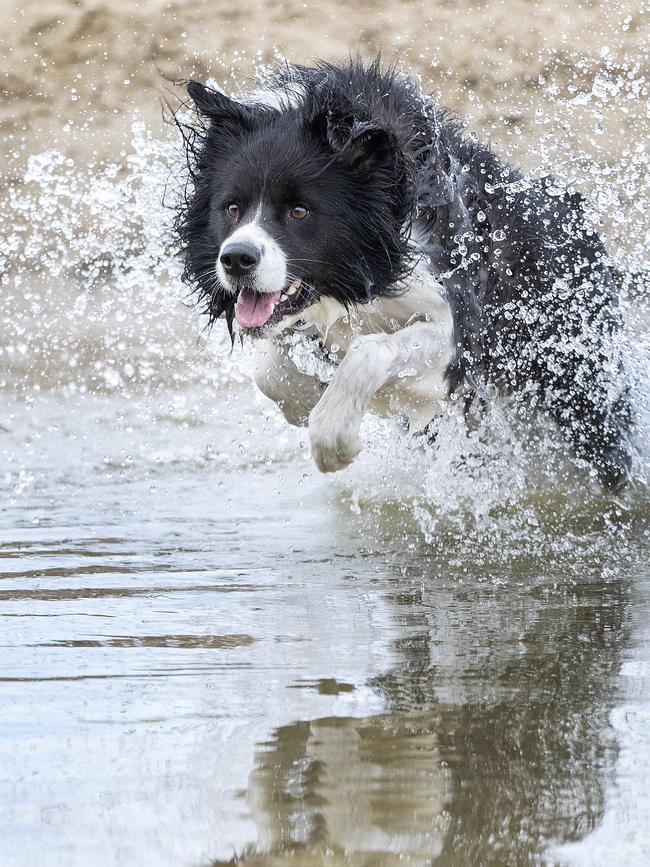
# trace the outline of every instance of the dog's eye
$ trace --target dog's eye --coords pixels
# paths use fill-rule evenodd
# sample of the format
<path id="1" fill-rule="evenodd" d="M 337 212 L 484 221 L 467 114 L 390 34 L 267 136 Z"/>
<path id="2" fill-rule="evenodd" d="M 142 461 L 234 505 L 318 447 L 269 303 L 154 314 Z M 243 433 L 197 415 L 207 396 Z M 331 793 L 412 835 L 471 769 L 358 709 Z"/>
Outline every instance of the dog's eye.
<path id="1" fill-rule="evenodd" d="M 299 205 L 295 205 L 290 210 L 290 215 L 293 219 L 298 220 L 302 220 L 306 218 L 309 213 L 309 209 Z"/>
<path id="2" fill-rule="evenodd" d="M 239 219 L 239 206 L 233 202 L 227 206 L 226 210 L 229 216 L 234 219 Z"/>

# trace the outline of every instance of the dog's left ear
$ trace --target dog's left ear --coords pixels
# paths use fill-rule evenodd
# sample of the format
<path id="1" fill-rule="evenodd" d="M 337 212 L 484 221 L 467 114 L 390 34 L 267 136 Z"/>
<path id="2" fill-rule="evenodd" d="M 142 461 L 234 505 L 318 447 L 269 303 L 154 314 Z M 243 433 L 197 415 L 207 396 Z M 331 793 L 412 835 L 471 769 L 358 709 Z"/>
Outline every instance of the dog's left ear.
<path id="1" fill-rule="evenodd" d="M 339 115 L 329 111 L 320 121 L 321 131 L 328 144 L 340 159 L 361 170 L 371 170 L 380 166 L 395 163 L 395 145 L 393 133 L 370 121 L 359 121 L 348 115 Z"/>

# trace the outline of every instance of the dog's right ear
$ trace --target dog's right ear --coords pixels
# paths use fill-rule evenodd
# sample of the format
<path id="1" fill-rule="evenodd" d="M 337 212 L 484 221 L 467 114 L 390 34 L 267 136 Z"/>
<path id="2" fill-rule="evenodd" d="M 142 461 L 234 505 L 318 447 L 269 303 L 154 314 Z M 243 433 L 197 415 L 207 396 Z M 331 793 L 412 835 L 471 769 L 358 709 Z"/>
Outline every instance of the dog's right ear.
<path id="1" fill-rule="evenodd" d="M 252 126 L 253 114 L 246 106 L 232 99 L 221 92 L 206 86 L 194 80 L 189 80 L 186 85 L 188 94 L 194 103 L 199 113 L 211 121 L 220 122 L 234 122 L 245 128 Z"/>

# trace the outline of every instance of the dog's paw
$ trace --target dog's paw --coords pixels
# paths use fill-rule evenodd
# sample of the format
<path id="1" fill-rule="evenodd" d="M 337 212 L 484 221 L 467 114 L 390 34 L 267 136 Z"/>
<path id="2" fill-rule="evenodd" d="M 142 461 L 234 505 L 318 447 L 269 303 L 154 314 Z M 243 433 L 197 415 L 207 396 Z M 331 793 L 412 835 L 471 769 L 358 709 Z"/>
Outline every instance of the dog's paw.
<path id="1" fill-rule="evenodd" d="M 335 472 L 345 468 L 354 460 L 361 450 L 362 444 L 359 435 L 359 425 L 351 424 L 342 425 L 333 421 L 332 417 L 319 411 L 318 405 L 311 413 L 309 419 L 309 428 L 312 456 L 316 465 L 321 472 Z"/>

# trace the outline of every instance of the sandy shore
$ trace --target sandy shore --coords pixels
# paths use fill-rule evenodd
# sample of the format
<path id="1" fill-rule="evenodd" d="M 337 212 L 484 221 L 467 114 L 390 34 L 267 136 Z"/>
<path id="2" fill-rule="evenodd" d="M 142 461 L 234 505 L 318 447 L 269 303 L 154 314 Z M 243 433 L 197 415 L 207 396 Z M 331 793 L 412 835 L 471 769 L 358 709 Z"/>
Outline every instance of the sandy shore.
<path id="1" fill-rule="evenodd" d="M 612 78 L 632 72 L 636 79 L 648 74 L 648 15 L 635 0 L 592 0 L 579 5 L 569 0 L 431 0 L 427 3 L 365 0 L 350 5 L 342 0 L 322 0 L 316 3 L 299 0 L 225 0 L 192 2 L 67 0 L 28 4 L 2 0 L 0 136 L 4 139 L 2 169 L 16 177 L 26 155 L 56 146 L 80 161 L 96 156 L 118 161 L 128 139 L 133 110 L 140 111 L 155 131 L 161 129 L 161 98 L 175 91 L 164 79 L 211 76 L 236 88 L 251 78 L 255 63 L 269 63 L 280 53 L 294 61 L 341 57 L 356 49 L 369 56 L 381 49 L 387 59 L 402 62 L 421 75 L 424 86 L 470 121 L 479 132 L 512 151 L 519 151 L 518 161 L 534 166 L 540 159 L 537 145 L 542 133 L 560 130 L 571 114 L 571 126 L 586 151 L 601 159 L 615 156 L 622 143 L 640 134 L 641 102 L 622 113 L 609 106 L 601 122 L 610 127 L 593 144 L 594 112 L 557 112 L 557 97 L 591 90 L 599 69 Z"/>

